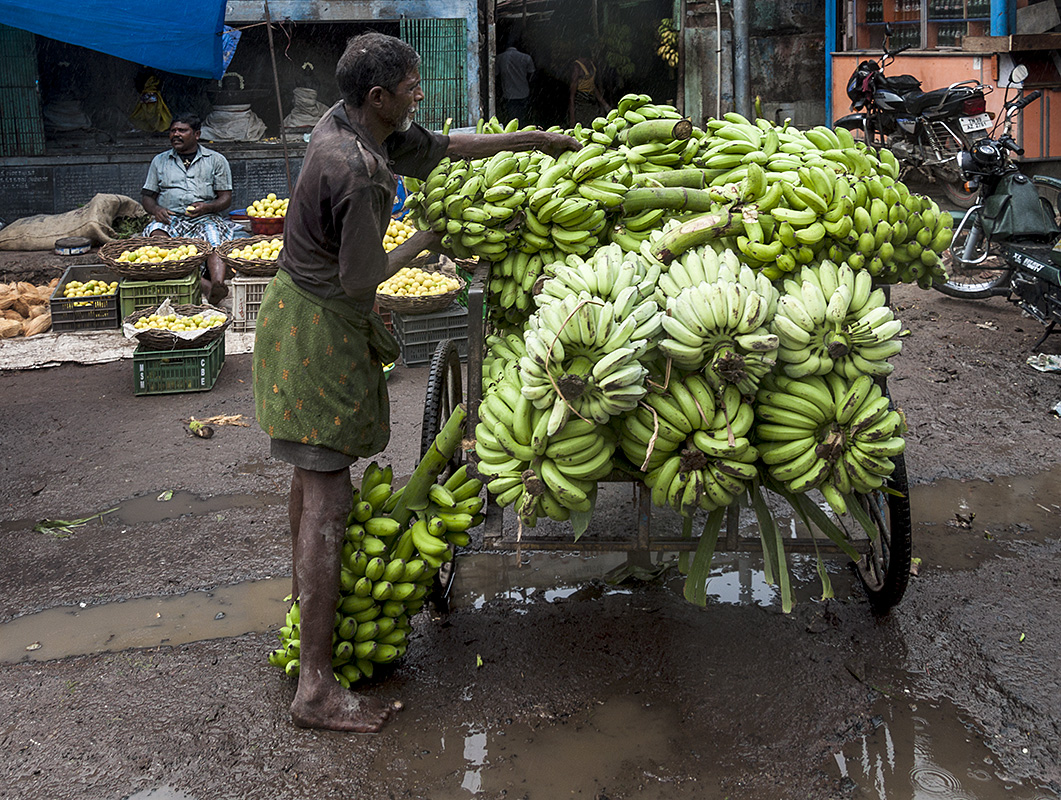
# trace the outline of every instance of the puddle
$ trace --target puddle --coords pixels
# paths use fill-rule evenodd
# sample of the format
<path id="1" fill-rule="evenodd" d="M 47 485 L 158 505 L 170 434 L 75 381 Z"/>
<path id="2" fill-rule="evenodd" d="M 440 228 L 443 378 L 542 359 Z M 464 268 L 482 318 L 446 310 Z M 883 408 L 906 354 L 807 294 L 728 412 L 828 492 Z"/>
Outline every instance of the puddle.
<path id="1" fill-rule="evenodd" d="M 1010 545 L 1020 542 L 1040 543 L 1057 536 L 1061 525 L 1061 505 L 1057 501 L 1057 486 L 1061 484 L 1061 467 L 1034 476 L 1000 477 L 991 482 L 942 480 L 930 485 L 913 486 L 911 490 L 911 505 L 913 512 L 913 552 L 927 566 L 951 570 L 976 568 L 986 561 L 1007 554 Z"/>
<path id="2" fill-rule="evenodd" d="M 237 508 L 254 507 L 264 507 L 287 502 L 270 493 L 218 495 L 202 497 L 183 490 L 138 496 L 120 502 L 113 511 L 103 514 L 101 519 L 111 524 L 133 525 L 160 522 L 190 515 L 213 515 Z M 33 528 L 40 521 L 31 519 L 0 522 L 0 531 L 15 531 Z M 85 513 L 64 513 L 62 518 L 72 520 L 90 518 L 107 511 L 106 507 Z"/>
<path id="3" fill-rule="evenodd" d="M 527 797 L 531 798 L 602 797 L 624 785 L 639 785 L 638 797 L 650 800 L 676 797 L 676 785 L 686 780 L 691 754 L 680 736 L 681 722 L 677 709 L 663 704 L 648 704 L 634 696 L 620 695 L 608 698 L 587 711 L 567 717 L 561 722 L 551 720 L 534 727 L 516 723 L 466 728 L 462 730 L 434 730 L 423 720 L 405 728 L 400 745 L 401 752 L 417 754 L 403 760 L 403 781 L 408 785 L 431 786 L 431 800 L 465 800 L 476 797 Z M 693 795 L 701 796 L 702 784 Z M 697 773 L 703 764 L 696 760 Z M 389 762 L 394 754 L 383 756 Z"/>
<path id="4" fill-rule="evenodd" d="M 950 702 L 894 701 L 885 698 L 879 701 L 875 729 L 851 743 L 835 757 L 834 771 L 858 789 L 853 796 L 870 800 L 1048 800 L 1048 795 L 1024 784 L 1005 780 L 996 761 L 979 735 L 960 721 L 958 711 Z"/>
<path id="5" fill-rule="evenodd" d="M 290 577 L 250 582 L 177 596 L 143 598 L 88 607 L 58 607 L 17 618 L 0 626 L 0 663 L 49 660 L 84 654 L 181 644 L 209 639 L 230 637 L 277 628 L 282 623 L 288 605 L 283 600 L 290 592 Z"/>

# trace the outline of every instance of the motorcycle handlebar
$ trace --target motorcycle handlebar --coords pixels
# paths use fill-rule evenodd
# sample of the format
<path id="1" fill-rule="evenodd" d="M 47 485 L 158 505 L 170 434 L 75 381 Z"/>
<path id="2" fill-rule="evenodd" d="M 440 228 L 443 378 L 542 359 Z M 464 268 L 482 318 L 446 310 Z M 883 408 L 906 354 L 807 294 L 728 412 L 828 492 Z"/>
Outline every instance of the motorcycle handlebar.
<path id="1" fill-rule="evenodd" d="M 901 53 L 914 47 L 914 44 L 908 44 L 900 47 L 894 50 L 885 50 L 885 54 L 892 57 Z"/>
<path id="2" fill-rule="evenodd" d="M 1011 103 L 1011 108 L 1018 110 L 1028 105 L 1040 97 L 1042 93 L 1040 90 L 1036 90 L 1028 95 L 1017 99 Z"/>
<path id="3" fill-rule="evenodd" d="M 1025 151 L 1016 142 L 1011 136 L 1007 135 L 999 139 L 999 144 L 1019 156 L 1023 155 Z"/>

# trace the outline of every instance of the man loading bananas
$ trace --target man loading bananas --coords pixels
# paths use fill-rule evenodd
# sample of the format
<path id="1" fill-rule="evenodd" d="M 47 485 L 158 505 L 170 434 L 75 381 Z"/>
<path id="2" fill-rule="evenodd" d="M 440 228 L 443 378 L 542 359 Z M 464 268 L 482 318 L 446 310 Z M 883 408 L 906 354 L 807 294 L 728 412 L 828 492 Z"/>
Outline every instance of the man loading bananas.
<path id="1" fill-rule="evenodd" d="M 299 600 L 301 617 L 300 674 L 290 714 L 297 726 L 360 732 L 377 732 L 396 709 L 390 702 L 345 691 L 334 679 L 331 662 L 334 615 L 339 593 L 340 553 L 352 500 L 350 467 L 357 459 L 380 453 L 389 441 L 389 401 L 381 364 L 395 361 L 400 351 L 373 308 L 376 287 L 425 249 L 440 250 L 441 234 L 423 230 L 387 253 L 382 242 L 391 214 L 397 174 L 424 179 L 443 158 L 483 158 L 501 151 L 543 150 L 553 155 L 581 146 L 574 138 L 541 130 L 492 135 L 431 133 L 412 120 L 423 97 L 417 51 L 400 39 L 372 32 L 350 39 L 335 74 L 343 98 L 315 125 L 288 211 L 278 273 L 265 291 L 257 320 L 253 370 L 257 420 L 271 438 L 271 455 L 294 465 L 289 504 L 293 544 L 293 597 Z"/>

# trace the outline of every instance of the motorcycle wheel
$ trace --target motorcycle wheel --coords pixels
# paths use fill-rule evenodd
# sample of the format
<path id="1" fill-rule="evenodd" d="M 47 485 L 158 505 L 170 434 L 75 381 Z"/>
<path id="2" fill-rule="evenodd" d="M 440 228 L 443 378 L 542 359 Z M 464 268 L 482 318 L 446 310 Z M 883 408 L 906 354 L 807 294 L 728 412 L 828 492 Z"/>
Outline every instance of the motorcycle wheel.
<path id="1" fill-rule="evenodd" d="M 983 234 L 978 222 L 974 222 L 972 228 L 954 242 L 943 254 L 943 263 L 948 275 L 947 281 L 934 287 L 943 294 L 960 299 L 984 299 L 995 296 L 1008 294 L 1011 270 L 995 249 L 992 245 L 986 258 L 982 263 L 966 266 L 952 256 L 955 251 L 963 253 L 970 234 L 983 239 Z"/>
<path id="2" fill-rule="evenodd" d="M 976 203 L 977 194 L 975 190 L 971 190 L 963 183 L 942 182 L 942 189 L 948 200 L 961 209 L 966 210 L 972 207 Z"/>

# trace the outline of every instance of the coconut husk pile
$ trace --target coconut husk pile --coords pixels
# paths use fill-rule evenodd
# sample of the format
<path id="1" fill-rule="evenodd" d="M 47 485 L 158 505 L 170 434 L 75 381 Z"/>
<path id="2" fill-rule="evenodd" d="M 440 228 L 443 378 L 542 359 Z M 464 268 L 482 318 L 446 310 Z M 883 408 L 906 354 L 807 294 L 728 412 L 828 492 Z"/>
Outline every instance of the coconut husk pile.
<path id="1" fill-rule="evenodd" d="M 12 338 L 18 336 L 32 336 L 49 330 L 51 326 L 50 298 L 54 289 L 59 282 L 59 278 L 55 278 L 49 284 L 39 286 L 23 281 L 8 283 L 0 283 L 0 339 Z"/>

